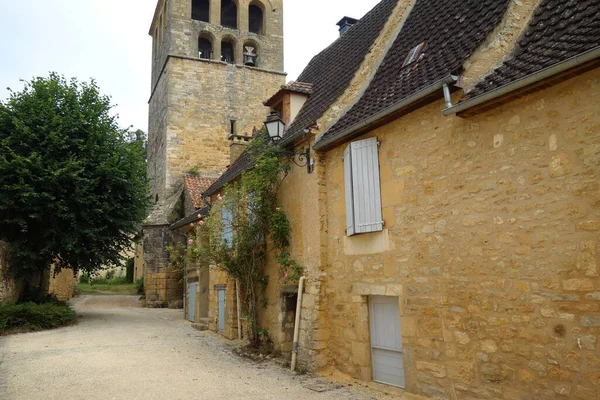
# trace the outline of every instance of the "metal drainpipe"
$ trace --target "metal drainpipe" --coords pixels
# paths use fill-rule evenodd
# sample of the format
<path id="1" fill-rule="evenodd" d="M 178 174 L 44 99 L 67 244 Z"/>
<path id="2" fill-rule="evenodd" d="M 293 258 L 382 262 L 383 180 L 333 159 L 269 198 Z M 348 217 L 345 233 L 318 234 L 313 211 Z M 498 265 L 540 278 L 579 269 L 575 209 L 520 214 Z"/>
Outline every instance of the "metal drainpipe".
<path id="1" fill-rule="evenodd" d="M 242 341 L 242 335 L 241 314 L 240 293 L 240 285 L 239 280 L 236 279 L 236 294 L 237 312 L 238 332 L 238 339 Z"/>
<path id="2" fill-rule="evenodd" d="M 294 334 L 292 355 L 291 366 L 291 371 L 295 371 L 296 367 L 297 359 L 298 348 L 299 334 L 300 322 L 302 299 L 303 295 L 304 283 L 307 277 L 302 276 L 299 281 L 298 291 L 298 295 L 296 311 L 295 320 Z"/>
<path id="3" fill-rule="evenodd" d="M 446 106 L 448 108 L 452 108 L 453 106 L 452 100 L 451 98 L 451 94 L 448 82 L 447 81 L 443 83 L 443 89 Z"/>

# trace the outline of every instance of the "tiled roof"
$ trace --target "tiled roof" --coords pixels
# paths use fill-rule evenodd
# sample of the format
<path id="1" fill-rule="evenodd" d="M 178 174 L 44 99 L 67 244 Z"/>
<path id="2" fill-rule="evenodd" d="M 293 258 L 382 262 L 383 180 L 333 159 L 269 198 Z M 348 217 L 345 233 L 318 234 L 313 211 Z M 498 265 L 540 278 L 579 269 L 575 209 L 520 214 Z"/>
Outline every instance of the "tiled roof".
<path id="1" fill-rule="evenodd" d="M 309 83 L 302 82 L 296 81 L 291 81 L 287 84 L 282 86 L 282 89 L 300 93 L 308 94 L 312 94 L 313 92 L 313 84 Z"/>
<path id="2" fill-rule="evenodd" d="M 205 205 L 202 199 L 202 193 L 212 185 L 217 179 L 215 178 L 206 177 L 191 175 L 184 175 L 185 186 L 188 192 L 193 203 L 195 209 L 203 208 Z"/>
<path id="3" fill-rule="evenodd" d="M 478 96 L 576 56 L 594 48 L 600 46 L 600 0 L 542 0 L 534 14 L 525 33 L 520 38 L 512 56 L 483 80 L 464 96 L 463 101 Z"/>
<path id="4" fill-rule="evenodd" d="M 509 0 L 417 0 L 416 4 L 406 20 L 398 36 L 375 75 L 370 85 L 360 100 L 327 132 L 318 141 L 334 140 L 339 134 L 372 116 L 449 76 L 460 72 L 464 63 L 502 19 L 508 7 Z M 411 51 L 422 42 L 426 44 L 419 60 L 403 67 L 403 63 Z"/>
<path id="5" fill-rule="evenodd" d="M 268 106 L 280 99 L 282 95 L 286 92 L 292 92 L 304 94 L 308 94 L 309 95 L 313 93 L 313 85 L 309 83 L 293 81 L 291 81 L 287 84 L 281 86 L 280 90 L 273 95 L 273 96 L 263 103 L 264 105 Z"/>
<path id="6" fill-rule="evenodd" d="M 198 221 L 201 217 L 209 215 L 210 207 L 206 206 L 176 222 L 170 226 L 170 230 L 175 230 Z"/>
<path id="7" fill-rule="evenodd" d="M 314 57 L 301 74 L 296 82 L 291 82 L 281 88 L 284 89 L 288 86 L 298 90 L 302 89 L 308 90 L 309 84 L 312 91 L 310 95 L 293 122 L 287 129 L 284 139 L 288 139 L 314 124 L 347 88 L 361 64 L 365 56 L 380 33 L 399 0 L 383 0 L 342 36 L 320 53 Z M 224 186 L 238 178 L 252 163 L 252 158 L 246 150 L 218 179 L 210 188 L 205 191 L 204 196 L 210 196 L 216 193 Z"/>
<path id="8" fill-rule="evenodd" d="M 394 10 L 398 0 L 383 0 L 332 44 L 314 57 L 301 74 L 297 81 L 313 84 L 313 92 L 301 109 L 294 121 L 288 128 L 284 140 L 288 140 L 292 137 L 313 125 L 325 112 L 346 90 L 373 44 L 378 37 L 386 22 Z"/>

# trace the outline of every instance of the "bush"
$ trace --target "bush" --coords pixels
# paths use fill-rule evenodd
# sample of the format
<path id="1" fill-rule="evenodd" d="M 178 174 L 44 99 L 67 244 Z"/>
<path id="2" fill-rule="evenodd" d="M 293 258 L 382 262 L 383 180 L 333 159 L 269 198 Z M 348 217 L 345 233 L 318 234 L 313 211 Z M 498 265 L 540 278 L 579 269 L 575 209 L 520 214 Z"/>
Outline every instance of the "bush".
<path id="1" fill-rule="evenodd" d="M 125 276 L 117 276 L 107 281 L 108 284 L 111 285 L 125 285 L 130 283 Z"/>
<path id="2" fill-rule="evenodd" d="M 136 287 L 138 295 L 143 296 L 145 295 L 144 278 L 141 278 L 136 281 Z"/>
<path id="3" fill-rule="evenodd" d="M 30 302 L 14 305 L 0 304 L 0 334 L 6 333 L 13 330 L 22 331 L 36 331 L 64 326 L 75 320 L 77 318 L 75 311 L 65 304 L 55 303 L 50 303 L 38 304 Z"/>
<path id="4" fill-rule="evenodd" d="M 89 274 L 85 274 L 85 273 L 80 276 L 79 282 L 83 284 L 87 284 L 90 283 L 90 278 Z"/>
<path id="5" fill-rule="evenodd" d="M 106 272 L 105 279 L 107 281 L 112 281 L 116 274 L 114 270 L 110 270 Z M 108 282 L 103 282 L 106 283 Z"/>

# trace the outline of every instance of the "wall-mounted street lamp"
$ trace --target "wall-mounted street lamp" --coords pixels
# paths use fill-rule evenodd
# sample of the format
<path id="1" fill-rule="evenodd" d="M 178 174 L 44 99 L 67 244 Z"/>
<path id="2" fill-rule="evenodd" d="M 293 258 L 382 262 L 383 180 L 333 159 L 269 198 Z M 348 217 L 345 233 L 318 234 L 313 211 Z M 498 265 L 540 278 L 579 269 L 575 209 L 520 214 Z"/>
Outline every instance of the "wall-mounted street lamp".
<path id="1" fill-rule="evenodd" d="M 273 144 L 277 145 L 283 137 L 285 133 L 285 124 L 276 111 L 272 111 L 267 118 L 264 124 L 271 140 Z M 282 149 L 278 149 L 277 152 L 288 156 L 290 160 L 296 165 L 300 167 L 307 167 L 307 172 L 312 174 L 312 162 L 310 154 L 310 145 L 305 152 L 296 152 Z"/>

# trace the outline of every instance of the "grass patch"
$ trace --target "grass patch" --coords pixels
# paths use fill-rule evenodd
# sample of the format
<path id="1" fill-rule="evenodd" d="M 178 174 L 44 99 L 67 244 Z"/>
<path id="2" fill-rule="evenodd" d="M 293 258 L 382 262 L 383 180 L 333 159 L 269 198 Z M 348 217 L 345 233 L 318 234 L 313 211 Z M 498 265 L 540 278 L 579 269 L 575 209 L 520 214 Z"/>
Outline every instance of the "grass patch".
<path id="1" fill-rule="evenodd" d="M 77 287 L 77 291 L 81 294 L 86 295 L 137 295 L 137 288 L 135 284 L 116 284 L 112 283 L 95 283 L 91 285 L 87 283 L 78 283 Z"/>
<path id="2" fill-rule="evenodd" d="M 51 303 L 38 304 L 30 302 L 13 305 L 5 304 L 0 304 L 0 335 L 5 335 L 9 334 L 43 330 L 56 328 L 72 324 L 77 318 L 75 311 L 64 303 L 50 302 Z"/>

